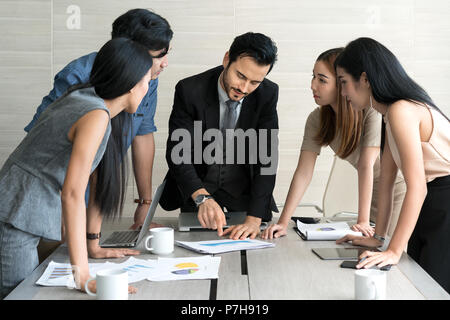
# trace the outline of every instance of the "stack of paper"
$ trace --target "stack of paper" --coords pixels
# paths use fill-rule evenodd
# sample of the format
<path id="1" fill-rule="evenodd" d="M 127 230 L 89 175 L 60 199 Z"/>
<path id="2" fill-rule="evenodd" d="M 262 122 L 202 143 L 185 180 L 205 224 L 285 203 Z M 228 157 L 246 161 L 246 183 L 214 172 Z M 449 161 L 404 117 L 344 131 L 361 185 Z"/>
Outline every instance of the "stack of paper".
<path id="1" fill-rule="evenodd" d="M 128 282 L 131 283 L 137 282 L 146 279 L 151 275 L 155 275 L 160 273 L 159 269 L 158 269 L 156 260 L 148 260 L 138 259 L 131 257 L 124 262 L 119 264 L 106 262 L 109 269 L 119 268 L 128 271 Z"/>
<path id="2" fill-rule="evenodd" d="M 162 281 L 177 280 L 210 279 L 218 278 L 218 274 L 221 258 L 209 256 L 202 256 L 200 257 L 170 258 L 160 258 L 157 260 L 145 260 L 132 257 L 121 263 L 113 263 L 109 262 L 99 263 L 90 263 L 89 268 L 90 276 L 94 277 L 98 271 L 109 269 L 120 269 L 128 271 L 128 283 L 132 283 L 147 279 L 151 281 Z M 43 274 L 35 284 L 45 286 L 64 286 L 70 288 L 75 288 L 75 282 L 73 277 L 71 264 L 67 263 L 58 263 L 51 261 Z"/>
<path id="3" fill-rule="evenodd" d="M 197 242 L 177 241 L 176 240 L 176 244 L 180 246 L 196 252 L 210 254 L 216 254 L 234 251 L 246 250 L 259 249 L 272 247 L 276 244 L 252 239 L 238 240 L 232 240 L 228 239 L 226 240 L 198 241 Z"/>
<path id="4" fill-rule="evenodd" d="M 153 281 L 189 280 L 212 279 L 218 278 L 218 275 L 221 258 L 220 257 L 204 256 L 199 257 L 168 258 L 158 258 L 157 265 L 158 273 L 153 274 L 146 279 Z"/>
<path id="5" fill-rule="evenodd" d="M 109 262 L 101 263 L 89 263 L 89 272 L 91 277 L 94 277 L 98 271 L 109 269 L 122 269 L 128 271 L 128 282 L 131 283 L 140 281 L 146 279 L 151 275 L 154 275 L 161 271 L 156 268 L 157 262 L 156 260 L 148 260 L 138 259 L 131 257 L 124 262 L 120 263 L 113 263 Z M 58 263 L 51 261 L 43 274 L 36 283 L 36 284 L 44 286 L 65 286 L 70 288 L 74 288 L 75 284 L 72 272 L 72 266 L 68 263 Z"/>
<path id="6" fill-rule="evenodd" d="M 304 224 L 297 220 L 297 227 L 302 236 L 303 239 L 308 240 L 336 240 L 341 238 L 348 234 L 359 236 L 363 236 L 361 232 L 356 232 L 351 230 L 349 226 L 346 222 L 329 223 L 315 224 Z"/>

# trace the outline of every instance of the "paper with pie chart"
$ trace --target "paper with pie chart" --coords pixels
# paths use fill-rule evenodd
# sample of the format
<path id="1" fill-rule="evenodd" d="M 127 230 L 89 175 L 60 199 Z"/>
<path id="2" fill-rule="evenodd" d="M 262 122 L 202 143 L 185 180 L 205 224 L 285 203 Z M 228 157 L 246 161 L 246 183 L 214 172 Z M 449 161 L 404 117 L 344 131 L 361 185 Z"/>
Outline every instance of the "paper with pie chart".
<path id="1" fill-rule="evenodd" d="M 349 226 L 346 222 L 327 223 L 317 224 L 305 224 L 297 220 L 297 228 L 303 235 L 306 240 L 336 240 L 341 238 L 349 234 L 358 236 L 362 236 L 362 232 L 356 232 L 351 230 Z"/>
<path id="2" fill-rule="evenodd" d="M 151 274 L 157 274 L 161 271 L 157 267 L 157 260 L 149 260 L 137 259 L 133 257 L 129 257 L 127 260 L 121 263 L 115 263 L 107 261 L 103 263 L 89 263 L 89 268 L 90 276 L 94 277 L 99 270 L 118 269 L 126 270 L 128 273 L 128 282 L 132 283 L 144 280 Z M 65 286 L 71 288 L 75 288 L 75 283 L 72 272 L 72 265 L 69 263 L 58 263 L 51 261 L 42 275 L 35 284 L 46 286 Z"/>
<path id="3" fill-rule="evenodd" d="M 168 258 L 159 258 L 157 265 L 158 273 L 150 275 L 147 279 L 151 281 L 161 281 L 184 280 L 217 279 L 221 257 L 203 256 L 201 257 Z"/>

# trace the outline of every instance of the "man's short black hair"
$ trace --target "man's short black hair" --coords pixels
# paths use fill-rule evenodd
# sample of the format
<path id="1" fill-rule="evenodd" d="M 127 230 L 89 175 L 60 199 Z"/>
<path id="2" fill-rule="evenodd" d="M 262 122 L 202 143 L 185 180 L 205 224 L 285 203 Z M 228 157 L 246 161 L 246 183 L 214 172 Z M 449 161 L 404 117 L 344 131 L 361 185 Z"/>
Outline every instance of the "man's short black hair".
<path id="1" fill-rule="evenodd" d="M 167 53 L 173 33 L 167 20 L 157 14 L 146 9 L 132 9 L 117 18 L 113 23 L 111 36 L 114 38 L 123 37 L 131 39 L 145 46 L 150 50 L 157 51 L 165 49 L 164 55 Z"/>
<path id="2" fill-rule="evenodd" d="M 245 56 L 253 58 L 260 65 L 271 65 L 268 73 L 272 70 L 273 66 L 277 59 L 277 48 L 273 40 L 264 34 L 258 33 L 249 32 L 236 37 L 233 42 L 229 50 L 229 63 L 236 61 L 238 57 L 245 57 Z"/>

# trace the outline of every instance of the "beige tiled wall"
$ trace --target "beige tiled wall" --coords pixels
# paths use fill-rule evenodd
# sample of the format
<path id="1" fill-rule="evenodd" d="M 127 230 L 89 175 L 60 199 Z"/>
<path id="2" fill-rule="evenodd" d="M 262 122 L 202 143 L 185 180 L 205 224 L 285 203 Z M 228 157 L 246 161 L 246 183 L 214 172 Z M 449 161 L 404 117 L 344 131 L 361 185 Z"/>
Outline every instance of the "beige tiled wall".
<path id="1" fill-rule="evenodd" d="M 178 80 L 220 64 L 225 52 L 236 35 L 249 31 L 262 32 L 272 37 L 279 47 L 279 60 L 268 77 L 280 85 L 280 93 L 278 106 L 280 123 L 280 158 L 275 195 L 278 204 L 284 202 L 298 158 L 304 123 L 309 113 L 315 106 L 310 90 L 311 71 L 316 57 L 327 48 L 342 46 L 359 35 L 373 37 L 383 43 L 397 55 L 409 73 L 427 90 L 444 112 L 450 115 L 450 52 L 450 2 L 445 0 L 370 0 L 366 1 L 354 0 L 337 1 L 333 0 L 195 0 L 123 1 L 101 0 L 97 1 L 79 0 L 0 0 L 0 142 L 0 166 L 24 136 L 23 128 L 31 119 L 42 98 L 51 89 L 53 76 L 71 60 L 98 49 L 109 38 L 113 20 L 128 9 L 140 7 L 148 8 L 165 17 L 174 29 L 174 34 L 168 67 L 160 77 L 156 123 L 159 131 L 155 133 L 156 151 L 153 185 L 160 183 L 167 169 L 164 157 L 168 118 L 171 110 L 174 88 Z M 320 203 L 331 164 L 333 153 L 325 148 L 318 160 L 313 180 L 302 201 Z M 81 12 L 80 30 L 69 30 L 66 23 L 70 15 L 67 9 L 72 5 L 78 6 Z M 134 197 L 137 192 L 132 181 L 129 188 L 129 198 Z M 131 215 L 133 206 L 129 204 L 126 210 L 126 215 Z"/>

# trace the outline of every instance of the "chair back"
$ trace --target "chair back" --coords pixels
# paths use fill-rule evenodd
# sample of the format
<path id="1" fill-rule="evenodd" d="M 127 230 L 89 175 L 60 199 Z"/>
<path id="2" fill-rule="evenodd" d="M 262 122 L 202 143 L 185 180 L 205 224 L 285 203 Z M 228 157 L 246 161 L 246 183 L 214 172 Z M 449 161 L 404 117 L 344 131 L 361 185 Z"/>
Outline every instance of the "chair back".
<path id="1" fill-rule="evenodd" d="M 351 164 L 335 155 L 334 159 L 323 198 L 323 203 L 322 205 L 324 217 L 331 217 L 337 214 L 353 213 L 353 215 L 358 213 L 358 176 L 357 171 Z"/>

